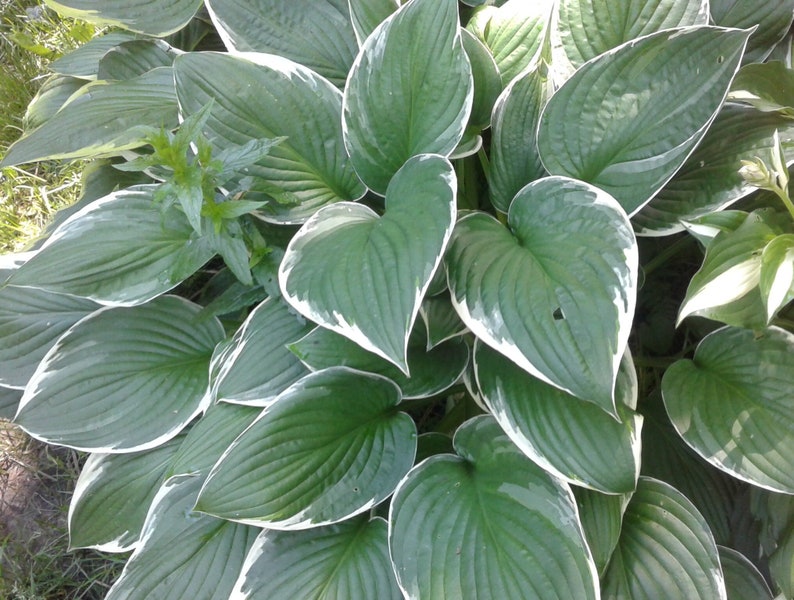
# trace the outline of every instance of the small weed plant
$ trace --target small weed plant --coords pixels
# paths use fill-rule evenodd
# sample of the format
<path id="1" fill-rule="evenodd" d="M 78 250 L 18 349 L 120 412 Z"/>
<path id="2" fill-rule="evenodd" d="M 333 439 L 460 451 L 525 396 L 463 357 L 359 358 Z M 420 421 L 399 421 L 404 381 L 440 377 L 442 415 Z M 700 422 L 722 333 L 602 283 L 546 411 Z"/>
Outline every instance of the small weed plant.
<path id="1" fill-rule="evenodd" d="M 794 591 L 794 312 L 794 219 L 787 165 L 794 159 L 794 73 L 790 66 L 794 1 L 662 0 L 465 1 L 445 0 L 133 0 L 122 3 L 58 0 L 62 13 L 114 28 L 50 64 L 52 73 L 28 109 L 26 134 L 6 152 L 2 166 L 57 159 L 89 160 L 81 199 L 31 252 L 4 256 L 0 306 L 0 375 L 4 408 L 24 430 L 42 441 L 90 452 L 68 509 L 71 547 L 132 553 L 107 599 L 387 599 L 791 598 Z"/>

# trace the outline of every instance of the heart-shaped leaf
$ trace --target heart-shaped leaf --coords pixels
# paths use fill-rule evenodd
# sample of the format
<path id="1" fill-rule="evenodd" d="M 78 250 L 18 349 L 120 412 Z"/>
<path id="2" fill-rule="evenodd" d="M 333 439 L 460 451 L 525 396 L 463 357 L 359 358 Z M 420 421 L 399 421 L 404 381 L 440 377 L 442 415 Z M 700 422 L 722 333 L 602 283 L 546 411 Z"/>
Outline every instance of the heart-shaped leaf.
<path id="1" fill-rule="evenodd" d="M 271 600 L 293 600 L 307 598 L 323 600 L 336 598 L 394 600 L 402 598 L 392 569 L 388 551 L 386 522 L 381 518 L 369 519 L 363 516 L 337 524 L 296 532 L 285 532 L 265 529 L 257 538 L 248 556 L 232 597 L 242 599 L 267 598 Z"/>
<path id="2" fill-rule="evenodd" d="M 726 593 L 716 545 L 706 523 L 689 500 L 669 485 L 654 479 L 642 477 L 624 513 L 621 534 L 607 570 L 602 580 L 602 595 L 608 598 L 631 598 L 635 600 L 657 600 L 661 598 L 703 598 L 726 600 Z"/>
<path id="3" fill-rule="evenodd" d="M 341 521 L 370 508 L 389 496 L 412 465 L 416 449 L 416 428 L 410 417 L 395 408 L 401 399 L 398 386 L 384 377 L 338 367 L 310 374 L 282 393 L 230 447 L 211 471 L 197 503 L 197 510 L 228 519 L 276 529 L 304 529 Z"/>
<path id="4" fill-rule="evenodd" d="M 580 400 L 535 378 L 500 354 L 479 342 L 475 345 L 474 364 L 479 390 L 498 423 L 511 439 L 525 455 L 547 471 L 571 483 L 614 494 L 632 492 L 635 488 L 640 466 L 640 434 L 642 418 L 622 402 L 617 406 L 621 420 L 617 421 L 594 404 Z M 620 397 L 631 393 L 633 374 L 626 372 L 634 367 L 629 359 L 618 376 L 616 394 Z"/>
<path id="5" fill-rule="evenodd" d="M 163 296 L 147 304 L 131 308 L 106 308 L 93 313 L 73 326 L 48 352 L 28 384 L 15 420 L 28 433 L 41 440 L 93 452 L 131 452 L 155 447 L 173 437 L 207 406 L 208 365 L 212 350 L 224 334 L 218 319 L 200 319 L 200 307 L 176 296 Z"/>
<path id="6" fill-rule="evenodd" d="M 285 299 L 297 310 L 311 320 L 351 339 L 366 349 L 390 361 L 407 373 L 407 341 L 424 295 L 444 252 L 453 227 L 455 206 L 456 178 L 450 162 L 438 155 L 422 155 L 411 159 L 396 174 L 387 191 L 385 215 L 381 217 L 363 205 L 342 203 L 327 207 L 314 215 L 291 240 L 279 269 L 279 280 Z"/>
<path id="7" fill-rule="evenodd" d="M 773 326 L 757 336 L 750 330 L 727 327 L 713 332 L 701 341 L 692 360 L 679 360 L 667 370 L 661 383 L 666 410 L 678 432 L 691 447 L 710 463 L 738 478 L 764 488 L 789 494 L 794 493 L 794 475 L 790 467 L 794 460 L 794 402 L 789 388 L 794 376 L 794 334 Z"/>
<path id="8" fill-rule="evenodd" d="M 343 115 L 345 142 L 352 163 L 364 183 L 376 193 L 384 195 L 390 180 L 408 159 L 418 154 L 429 153 L 449 156 L 460 142 L 471 111 L 473 96 L 473 82 L 470 65 L 462 44 L 457 5 L 454 0 L 412 0 L 383 22 L 365 41 L 351 71 L 345 91 Z"/>
<path id="9" fill-rule="evenodd" d="M 445 260 L 452 299 L 463 321 L 477 337 L 538 378 L 587 401 L 593 402 L 615 417 L 614 384 L 626 344 L 635 305 L 637 258 L 636 243 L 627 217 L 615 200 L 604 192 L 585 183 L 561 177 L 549 177 L 526 185 L 512 202 L 508 215 L 509 230 L 489 216 L 479 212 L 466 215 L 458 222 Z"/>
<path id="10" fill-rule="evenodd" d="M 347 0 L 208 0 L 206 4 L 213 22 L 230 52 L 244 52 L 248 51 L 274 54 L 285 57 L 312 69 L 339 87 L 343 87 L 349 70 L 358 51 Z"/>
<path id="11" fill-rule="evenodd" d="M 154 36 L 163 36 L 177 31 L 188 23 L 201 5 L 201 0 L 170 0 L 166 2 L 159 0 L 125 0 L 125 2 L 107 2 L 103 0 L 47 0 L 47 4 L 56 9 L 61 15 L 88 21 L 98 25 L 118 27 Z"/>
<path id="12" fill-rule="evenodd" d="M 457 455 L 437 455 L 426 460 L 413 469 L 401 483 L 392 500 L 390 515 L 389 544 L 397 578 L 406 598 L 492 598 L 525 600 L 552 597 L 585 599 L 598 597 L 598 581 L 595 567 L 580 526 L 573 495 L 566 484 L 545 472 L 521 454 L 490 417 L 483 416 L 467 421 L 456 432 L 454 442 Z"/>
<path id="13" fill-rule="evenodd" d="M 358 199 L 366 192 L 345 154 L 341 125 L 342 95 L 332 84 L 312 70 L 279 56 L 264 54 L 248 54 L 238 56 L 216 53 L 187 53 L 178 57 L 173 65 L 176 89 L 182 111 L 187 114 L 197 113 L 212 100 L 213 106 L 205 127 L 209 139 L 220 150 L 256 139 L 286 137 L 256 164 L 242 170 L 254 179 L 253 192 L 262 193 L 271 200 L 260 212 L 264 218 L 283 223 L 301 223 L 321 206 L 337 201 Z"/>
<path id="14" fill-rule="evenodd" d="M 542 114 L 538 134 L 538 149 L 546 170 L 555 175 L 567 175 L 593 184 L 613 195 L 631 216 L 654 196 L 682 165 L 706 132 L 722 104 L 739 65 L 749 32 L 704 26 L 658 32 L 624 44 L 588 62 L 566 81 L 548 102 Z M 697 65 L 690 58 L 698 55 Z"/>
<path id="15" fill-rule="evenodd" d="M 743 62 L 762 62 L 771 52 L 774 46 L 786 36 L 794 18 L 794 0 L 780 0 L 776 2 L 767 2 L 759 4 L 754 2 L 731 0 L 709 0 L 709 8 L 714 23 L 720 26 L 748 29 L 756 27 L 749 40 Z"/>

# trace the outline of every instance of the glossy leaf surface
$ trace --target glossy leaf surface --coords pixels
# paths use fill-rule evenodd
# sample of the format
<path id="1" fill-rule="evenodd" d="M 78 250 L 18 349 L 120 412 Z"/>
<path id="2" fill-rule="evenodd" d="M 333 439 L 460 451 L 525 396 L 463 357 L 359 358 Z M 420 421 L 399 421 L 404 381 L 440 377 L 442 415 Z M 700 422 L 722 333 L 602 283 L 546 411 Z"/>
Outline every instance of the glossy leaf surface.
<path id="1" fill-rule="evenodd" d="M 784 234 L 776 237 L 767 244 L 762 253 L 761 258 L 759 286 L 766 310 L 767 320 L 771 320 L 775 313 L 794 298 L 794 234 Z"/>
<path id="2" fill-rule="evenodd" d="M 65 16 L 86 20 L 98 25 L 119 27 L 154 36 L 160 36 L 175 32 L 187 24 L 201 5 L 201 0 L 171 0 L 164 2 L 157 0 L 130 0 L 109 3 L 103 0 L 45 0 L 47 4 Z"/>
<path id="3" fill-rule="evenodd" d="M 744 63 L 753 62 L 761 62 L 768 56 L 775 44 L 781 40 L 787 33 L 794 19 L 794 0 L 779 0 L 775 2 L 756 3 L 751 0 L 709 0 L 709 7 L 713 21 L 721 26 L 747 29 L 758 26 L 750 38 L 744 59 Z"/>
<path id="4" fill-rule="evenodd" d="M 718 546 L 720 561 L 725 580 L 728 600 L 772 600 L 772 593 L 762 574 L 745 556 L 735 550 L 722 546 Z"/>

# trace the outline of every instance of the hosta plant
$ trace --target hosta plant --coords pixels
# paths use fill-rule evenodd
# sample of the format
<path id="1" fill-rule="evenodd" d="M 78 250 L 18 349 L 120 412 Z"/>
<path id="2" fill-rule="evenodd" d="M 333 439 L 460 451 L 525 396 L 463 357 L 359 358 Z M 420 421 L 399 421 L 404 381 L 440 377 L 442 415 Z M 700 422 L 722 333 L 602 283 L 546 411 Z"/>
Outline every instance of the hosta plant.
<path id="1" fill-rule="evenodd" d="M 547 1 L 363 0 L 47 0 L 55 9 L 102 25 L 102 34 L 58 61 L 28 111 L 26 134 L 5 154 L 3 165 L 55 159 L 90 159 L 82 197 L 27 253 L 3 257 L 0 315 L 0 377 L 3 411 L 35 438 L 90 452 L 69 508 L 71 546 L 132 553 L 109 598 L 426 599 L 791 598 L 794 588 L 794 215 L 787 167 L 794 159 L 794 72 L 791 67 L 793 0 L 569 0 Z"/>

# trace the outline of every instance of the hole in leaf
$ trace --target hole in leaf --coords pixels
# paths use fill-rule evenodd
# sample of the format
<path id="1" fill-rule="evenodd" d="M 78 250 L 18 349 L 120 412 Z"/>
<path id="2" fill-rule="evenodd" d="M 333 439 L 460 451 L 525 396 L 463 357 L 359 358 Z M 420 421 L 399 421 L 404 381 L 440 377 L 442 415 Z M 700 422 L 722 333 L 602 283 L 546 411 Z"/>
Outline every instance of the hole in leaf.
<path id="1" fill-rule="evenodd" d="M 552 317 L 557 321 L 566 319 L 560 307 L 558 307 L 553 311 Z"/>

